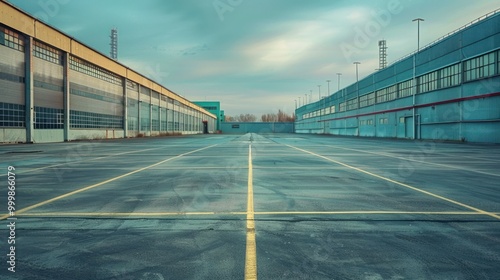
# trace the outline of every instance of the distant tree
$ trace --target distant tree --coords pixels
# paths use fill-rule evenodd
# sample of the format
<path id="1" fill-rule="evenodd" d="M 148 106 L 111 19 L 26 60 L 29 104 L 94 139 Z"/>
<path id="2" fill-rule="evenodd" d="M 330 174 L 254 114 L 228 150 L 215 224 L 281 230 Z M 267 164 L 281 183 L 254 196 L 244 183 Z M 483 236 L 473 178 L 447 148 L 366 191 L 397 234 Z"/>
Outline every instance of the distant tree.
<path id="1" fill-rule="evenodd" d="M 255 115 L 251 114 L 239 114 L 241 115 L 231 116 L 226 115 L 225 117 L 225 121 L 228 122 L 256 122 L 257 118 Z"/>
<path id="2" fill-rule="evenodd" d="M 277 122 L 278 120 L 278 116 L 275 114 L 263 114 L 261 117 L 261 121 L 264 122 Z"/>
<path id="3" fill-rule="evenodd" d="M 251 114 L 240 114 L 240 122 L 255 122 L 257 119 L 255 115 Z"/>
<path id="4" fill-rule="evenodd" d="M 279 109 L 278 113 L 269 113 L 261 115 L 260 120 L 262 122 L 294 122 L 295 120 L 295 114 L 290 115 L 280 110 Z M 257 117 L 255 115 L 251 114 L 239 114 L 241 115 L 232 116 L 226 115 L 225 117 L 225 121 L 228 122 L 255 122 L 257 121 Z"/>
<path id="5" fill-rule="evenodd" d="M 280 110 L 279 110 L 277 114 L 272 113 L 270 114 L 263 114 L 261 117 L 261 121 L 264 122 L 294 122 L 295 120 L 295 116 L 293 113 L 291 116 Z"/>

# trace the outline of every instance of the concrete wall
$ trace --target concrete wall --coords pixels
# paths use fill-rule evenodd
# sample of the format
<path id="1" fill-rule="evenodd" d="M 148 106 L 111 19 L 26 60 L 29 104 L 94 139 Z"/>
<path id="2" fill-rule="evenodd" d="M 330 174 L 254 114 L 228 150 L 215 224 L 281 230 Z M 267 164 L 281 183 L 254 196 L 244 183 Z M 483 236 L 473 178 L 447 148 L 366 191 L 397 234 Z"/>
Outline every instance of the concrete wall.
<path id="1" fill-rule="evenodd" d="M 253 122 L 249 123 L 245 122 L 226 122 L 221 125 L 222 129 L 222 133 L 227 134 L 234 134 L 257 133 L 294 133 L 294 123 L 261 123 Z"/>

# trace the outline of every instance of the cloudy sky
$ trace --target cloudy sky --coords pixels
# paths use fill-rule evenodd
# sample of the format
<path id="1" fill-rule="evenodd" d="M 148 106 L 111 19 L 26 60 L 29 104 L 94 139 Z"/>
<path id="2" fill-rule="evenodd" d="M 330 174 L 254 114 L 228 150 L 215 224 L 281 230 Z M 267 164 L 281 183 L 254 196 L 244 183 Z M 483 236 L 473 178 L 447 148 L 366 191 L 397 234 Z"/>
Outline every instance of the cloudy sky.
<path id="1" fill-rule="evenodd" d="M 500 7 L 497 0 L 301 0 L 14 0 L 10 0 L 11 3 L 95 49 L 108 55 L 110 51 L 110 30 L 117 27 L 119 34 L 118 58 L 120 62 L 140 72 L 190 100 L 220 100 L 227 115 L 250 113 L 257 115 L 283 110 L 292 114 L 296 102 L 309 100 L 312 89 L 312 101 L 318 100 L 320 84 L 322 96 L 326 95 L 328 86 L 327 80 L 332 80 L 329 92 L 334 92 L 338 86 L 337 73 L 341 73 L 341 88 L 351 84 L 356 80 L 354 61 L 360 61 L 359 74 L 361 79 L 378 69 L 378 40 L 387 39 L 389 63 L 417 49 L 417 24 L 411 20 L 422 17 L 420 46 L 425 45 L 483 15 Z"/>

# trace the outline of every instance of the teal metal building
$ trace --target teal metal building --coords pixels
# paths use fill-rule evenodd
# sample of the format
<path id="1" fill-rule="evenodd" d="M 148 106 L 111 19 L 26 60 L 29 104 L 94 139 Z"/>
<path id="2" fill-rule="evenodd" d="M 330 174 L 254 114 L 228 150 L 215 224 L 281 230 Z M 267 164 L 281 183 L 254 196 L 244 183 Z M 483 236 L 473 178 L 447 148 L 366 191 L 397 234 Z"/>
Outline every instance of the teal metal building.
<path id="1" fill-rule="evenodd" d="M 296 110 L 296 132 L 355 136 L 464 141 L 471 142 L 500 143 L 500 10 L 497 10 L 445 36 L 409 55 L 343 89 L 337 91 L 320 101 L 302 106 Z"/>
<path id="2" fill-rule="evenodd" d="M 217 117 L 216 122 L 216 129 L 217 131 L 221 131 L 221 127 L 222 121 L 223 123 L 225 119 L 224 110 L 221 110 L 220 102 L 218 101 L 194 101 L 193 103 L 201 107 L 211 113 Z"/>

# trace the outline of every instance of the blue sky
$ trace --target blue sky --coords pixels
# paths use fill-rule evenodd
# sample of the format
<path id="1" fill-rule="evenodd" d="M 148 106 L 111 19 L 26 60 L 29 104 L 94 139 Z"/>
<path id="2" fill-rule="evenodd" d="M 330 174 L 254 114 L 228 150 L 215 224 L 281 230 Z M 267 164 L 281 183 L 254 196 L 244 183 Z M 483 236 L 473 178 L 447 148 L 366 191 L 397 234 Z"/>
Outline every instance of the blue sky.
<path id="1" fill-rule="evenodd" d="M 257 115 L 283 110 L 291 114 L 295 107 L 295 101 L 303 103 L 306 95 L 309 102 L 312 89 L 312 101 L 318 100 L 319 90 L 317 85 L 321 85 L 321 95 L 326 96 L 329 79 L 331 94 L 338 88 L 336 73 L 341 73 L 341 88 L 355 82 L 356 76 L 354 61 L 360 61 L 359 74 L 361 79 L 378 69 L 378 40 L 387 39 L 389 63 L 417 49 L 417 25 L 411 19 L 422 17 L 420 46 L 425 45 L 491 11 L 500 8 L 498 0 L 364 0 L 111 0 L 10 0 L 9 2 L 104 54 L 109 54 L 110 30 L 117 27 L 119 34 L 118 60 L 122 63 L 140 72 L 190 100 L 219 100 L 227 115 L 249 113 Z"/>

